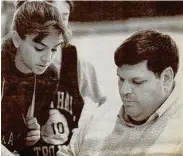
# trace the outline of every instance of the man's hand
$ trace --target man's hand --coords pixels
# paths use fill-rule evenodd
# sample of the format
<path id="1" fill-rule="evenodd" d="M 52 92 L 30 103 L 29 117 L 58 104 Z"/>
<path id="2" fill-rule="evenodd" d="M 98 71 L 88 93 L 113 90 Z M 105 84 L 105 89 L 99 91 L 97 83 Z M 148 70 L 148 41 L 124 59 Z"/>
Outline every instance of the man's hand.
<path id="1" fill-rule="evenodd" d="M 29 130 L 29 132 L 27 134 L 25 139 L 26 145 L 30 146 L 34 145 L 38 140 L 39 142 L 40 136 L 40 125 L 38 123 L 36 118 L 34 117 L 27 117 L 26 119 L 27 127 Z"/>

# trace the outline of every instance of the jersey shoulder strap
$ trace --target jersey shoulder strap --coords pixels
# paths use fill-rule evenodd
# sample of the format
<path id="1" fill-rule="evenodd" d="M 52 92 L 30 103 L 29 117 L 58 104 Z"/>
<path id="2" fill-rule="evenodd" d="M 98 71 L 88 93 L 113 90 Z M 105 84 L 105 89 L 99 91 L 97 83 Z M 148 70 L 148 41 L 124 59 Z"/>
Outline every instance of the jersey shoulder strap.
<path id="1" fill-rule="evenodd" d="M 73 91 L 79 93 L 78 82 L 77 63 L 78 59 L 77 54 L 77 50 L 75 46 L 71 45 L 69 45 L 69 46 L 62 49 L 62 57 L 60 73 L 60 77 L 59 86 L 64 86 L 72 92 Z"/>

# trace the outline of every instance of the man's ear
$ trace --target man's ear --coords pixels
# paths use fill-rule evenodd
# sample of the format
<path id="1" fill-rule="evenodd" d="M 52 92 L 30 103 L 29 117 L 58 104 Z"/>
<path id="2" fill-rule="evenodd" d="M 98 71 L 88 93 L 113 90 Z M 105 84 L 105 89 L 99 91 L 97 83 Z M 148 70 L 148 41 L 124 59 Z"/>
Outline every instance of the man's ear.
<path id="1" fill-rule="evenodd" d="M 173 85 L 174 79 L 174 73 L 171 67 L 166 67 L 168 68 L 165 68 L 161 74 L 161 79 L 163 86 L 165 92 L 168 93 L 170 92 L 168 91 L 171 91 Z"/>
<path id="2" fill-rule="evenodd" d="M 13 43 L 16 48 L 19 48 L 21 41 L 22 40 L 17 32 L 18 31 L 13 31 L 12 33 L 12 37 Z"/>

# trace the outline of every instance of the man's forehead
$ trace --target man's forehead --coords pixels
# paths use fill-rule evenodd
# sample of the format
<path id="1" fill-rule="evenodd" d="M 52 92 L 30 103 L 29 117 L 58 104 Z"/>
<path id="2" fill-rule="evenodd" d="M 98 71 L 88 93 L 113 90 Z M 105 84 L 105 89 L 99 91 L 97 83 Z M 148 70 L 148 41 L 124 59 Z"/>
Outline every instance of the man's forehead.
<path id="1" fill-rule="evenodd" d="M 121 77 L 126 76 L 135 77 L 137 77 L 135 78 L 140 77 L 138 78 L 146 76 L 146 75 L 152 71 L 148 70 L 147 65 L 147 61 L 144 61 L 137 64 L 133 65 L 131 65 L 125 64 L 120 67 L 117 68 L 117 75 L 119 76 L 123 76 Z"/>
<path id="2" fill-rule="evenodd" d="M 120 67 L 117 68 L 120 70 L 143 70 L 147 69 L 147 60 L 143 61 L 142 61 L 138 63 L 134 64 L 125 64 Z"/>

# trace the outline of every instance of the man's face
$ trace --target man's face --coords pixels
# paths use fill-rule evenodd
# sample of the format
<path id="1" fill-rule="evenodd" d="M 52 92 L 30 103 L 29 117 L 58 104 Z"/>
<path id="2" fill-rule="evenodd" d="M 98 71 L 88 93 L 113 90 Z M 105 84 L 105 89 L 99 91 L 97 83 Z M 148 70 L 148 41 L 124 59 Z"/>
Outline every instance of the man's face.
<path id="1" fill-rule="evenodd" d="M 160 78 L 156 77 L 154 73 L 147 68 L 147 61 L 143 61 L 143 62 L 133 65 L 121 65 L 123 66 L 117 68 L 117 74 L 119 77 L 118 85 L 119 87 L 119 92 L 125 109 L 125 113 L 130 116 L 135 120 L 140 121 L 145 119 L 154 113 L 162 103 L 163 103 L 164 99 L 163 85 Z"/>
<path id="2" fill-rule="evenodd" d="M 57 7 L 62 17 L 62 19 L 65 25 L 68 26 L 69 17 L 70 13 L 70 4 L 69 6 L 68 2 L 64 1 L 53 1 L 53 3 L 52 1 L 53 5 Z"/>
<path id="3" fill-rule="evenodd" d="M 50 65 L 53 61 L 55 57 L 57 50 L 57 48 L 60 44 L 62 40 L 62 35 L 60 35 L 55 31 L 54 31 L 44 38 L 39 42 L 36 42 L 32 40 L 38 35 L 26 35 L 26 36 L 25 40 L 21 40 L 20 43 L 18 50 L 19 52 L 20 58 L 24 67 L 24 69 L 25 69 L 29 70 L 38 75 L 44 73 L 44 72 Z"/>

